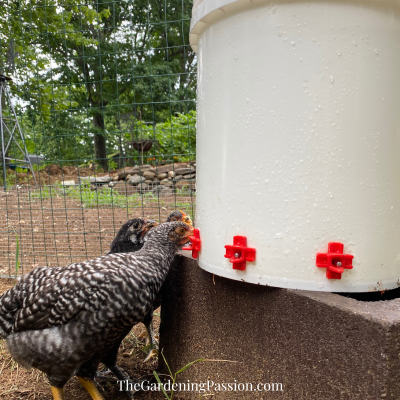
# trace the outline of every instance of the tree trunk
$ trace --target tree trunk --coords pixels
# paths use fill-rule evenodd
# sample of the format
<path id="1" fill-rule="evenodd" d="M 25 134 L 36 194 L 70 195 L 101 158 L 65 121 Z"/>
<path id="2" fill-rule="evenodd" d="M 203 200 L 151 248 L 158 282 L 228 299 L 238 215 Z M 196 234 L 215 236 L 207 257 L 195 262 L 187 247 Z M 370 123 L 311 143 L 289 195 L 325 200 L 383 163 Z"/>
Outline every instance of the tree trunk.
<path id="1" fill-rule="evenodd" d="M 102 113 L 96 112 L 93 116 L 93 126 L 98 129 L 95 129 L 94 142 L 94 153 L 95 161 L 102 167 L 104 171 L 108 171 L 108 163 L 106 151 L 106 142 L 104 133 L 105 129 L 104 119 Z"/>

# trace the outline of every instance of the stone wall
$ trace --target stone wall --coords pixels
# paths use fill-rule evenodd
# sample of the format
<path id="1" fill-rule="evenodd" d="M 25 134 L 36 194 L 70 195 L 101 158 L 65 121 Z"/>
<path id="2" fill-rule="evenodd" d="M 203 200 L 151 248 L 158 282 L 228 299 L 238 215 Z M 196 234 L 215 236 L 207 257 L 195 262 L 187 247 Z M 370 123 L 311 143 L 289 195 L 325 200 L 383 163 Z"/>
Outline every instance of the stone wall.
<path id="1" fill-rule="evenodd" d="M 195 162 L 189 163 L 178 163 L 154 167 L 148 165 L 129 167 L 112 176 L 112 181 L 117 184 L 113 187 L 117 190 L 124 190 L 127 184 L 135 187 L 137 191 L 147 192 L 150 191 L 162 194 L 171 194 L 178 189 L 190 192 L 195 190 L 196 166 Z"/>
<path id="2" fill-rule="evenodd" d="M 194 161 L 189 163 L 179 163 L 157 166 L 146 165 L 130 167 L 125 168 L 110 174 L 97 174 L 94 171 L 93 176 L 80 176 L 77 183 L 75 179 L 62 181 L 63 186 L 74 186 L 77 184 L 90 184 L 93 191 L 102 187 L 110 187 L 119 193 L 129 195 L 137 193 L 142 193 L 151 192 L 160 196 L 167 195 L 172 195 L 178 191 L 187 196 L 196 191 L 196 163 Z"/>

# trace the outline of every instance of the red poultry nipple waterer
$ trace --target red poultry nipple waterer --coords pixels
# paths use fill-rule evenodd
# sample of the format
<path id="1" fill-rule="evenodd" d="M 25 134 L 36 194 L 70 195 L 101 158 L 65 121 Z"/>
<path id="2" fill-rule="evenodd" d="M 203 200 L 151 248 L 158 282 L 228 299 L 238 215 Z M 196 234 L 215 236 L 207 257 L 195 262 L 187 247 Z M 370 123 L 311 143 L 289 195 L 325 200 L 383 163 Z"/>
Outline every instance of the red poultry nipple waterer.
<path id="1" fill-rule="evenodd" d="M 191 242 L 187 247 L 183 247 L 182 250 L 187 250 L 192 251 L 192 257 L 196 259 L 198 258 L 198 253 L 201 249 L 200 229 L 194 228 L 194 236 L 190 236 L 189 238 Z"/>
<path id="2" fill-rule="evenodd" d="M 224 257 L 229 259 L 229 260 L 233 265 L 233 269 L 242 270 L 243 272 L 246 268 L 246 262 L 254 262 L 256 258 L 256 249 L 247 247 L 247 236 L 234 236 L 233 241 L 233 245 L 225 245 L 226 253 Z"/>
<path id="3" fill-rule="evenodd" d="M 327 279 L 341 279 L 341 275 L 344 271 L 344 269 L 353 269 L 352 260 L 355 256 L 348 254 L 343 254 L 344 246 L 342 243 L 330 242 L 328 245 L 328 253 L 317 253 L 316 258 L 316 263 L 317 267 L 322 268 L 326 268 L 326 275 Z"/>

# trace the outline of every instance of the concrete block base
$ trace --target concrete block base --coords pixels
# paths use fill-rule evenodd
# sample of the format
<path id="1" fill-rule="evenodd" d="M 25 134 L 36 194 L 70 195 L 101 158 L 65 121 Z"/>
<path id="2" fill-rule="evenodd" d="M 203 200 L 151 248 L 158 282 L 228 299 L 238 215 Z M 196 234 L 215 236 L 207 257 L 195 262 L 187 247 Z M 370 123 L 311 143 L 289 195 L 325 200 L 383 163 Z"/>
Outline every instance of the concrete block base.
<path id="1" fill-rule="evenodd" d="M 282 383 L 283 391 L 276 390 L 267 392 L 247 391 L 215 391 L 211 388 L 212 399 L 263 399 L 278 398 L 291 400 L 384 399 L 400 399 L 400 299 L 385 301 L 361 301 L 331 293 L 298 291 L 259 286 L 230 280 L 213 275 L 200 269 L 194 260 L 178 255 L 163 289 L 163 297 L 160 333 L 160 347 L 173 373 L 190 362 L 200 358 L 237 361 L 233 362 L 205 362 L 194 364 L 179 376 L 178 382 L 194 382 L 235 383 L 252 383 L 254 389 L 258 383 Z M 179 392 L 178 398 L 198 399 L 199 395 L 193 392 Z"/>

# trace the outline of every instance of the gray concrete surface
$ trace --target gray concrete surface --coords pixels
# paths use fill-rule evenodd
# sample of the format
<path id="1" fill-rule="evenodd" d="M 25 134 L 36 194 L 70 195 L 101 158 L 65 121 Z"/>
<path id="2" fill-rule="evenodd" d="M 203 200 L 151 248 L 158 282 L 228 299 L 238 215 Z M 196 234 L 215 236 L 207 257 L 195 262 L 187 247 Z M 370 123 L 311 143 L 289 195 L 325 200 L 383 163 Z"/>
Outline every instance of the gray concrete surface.
<path id="1" fill-rule="evenodd" d="M 200 269 L 195 261 L 178 255 L 163 290 L 162 319 L 160 330 L 160 347 L 173 372 L 197 358 L 230 360 L 235 362 L 203 362 L 195 364 L 179 376 L 178 382 L 200 383 L 209 380 L 214 382 L 214 390 L 217 383 L 253 383 L 253 390 L 258 383 L 282 383 L 283 391 L 258 392 L 254 391 L 210 391 L 215 395 L 204 397 L 210 399 L 304 399 L 308 400 L 361 399 L 400 399 L 400 299 L 372 302 L 360 301 L 330 293 L 298 291 L 265 287 L 230 280 L 213 275 Z M 200 399 L 199 394 L 194 392 L 178 392 L 175 399 Z"/>

